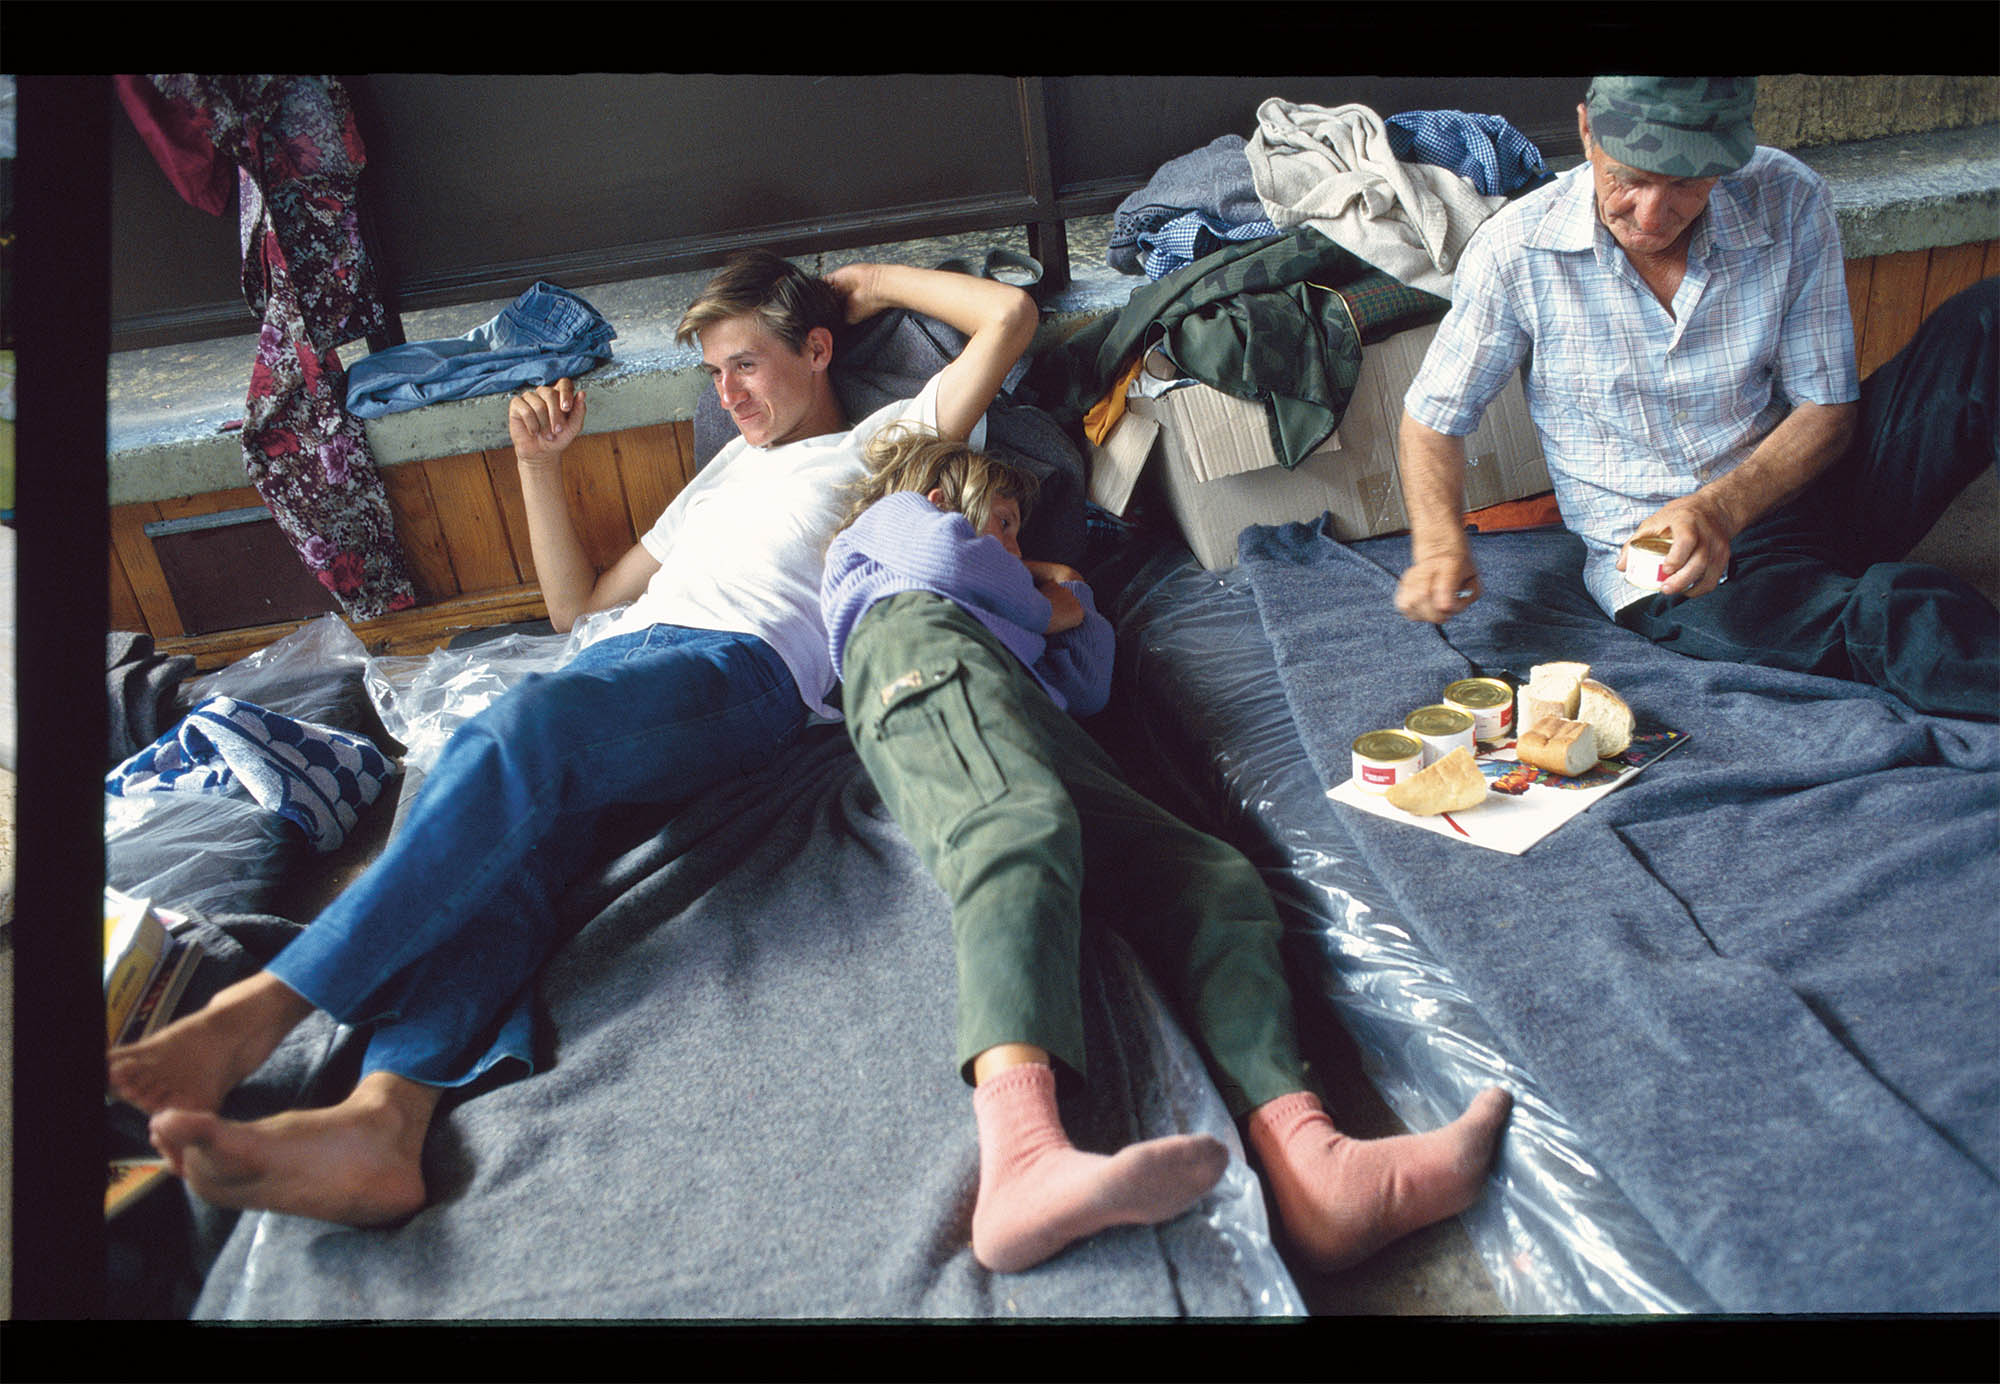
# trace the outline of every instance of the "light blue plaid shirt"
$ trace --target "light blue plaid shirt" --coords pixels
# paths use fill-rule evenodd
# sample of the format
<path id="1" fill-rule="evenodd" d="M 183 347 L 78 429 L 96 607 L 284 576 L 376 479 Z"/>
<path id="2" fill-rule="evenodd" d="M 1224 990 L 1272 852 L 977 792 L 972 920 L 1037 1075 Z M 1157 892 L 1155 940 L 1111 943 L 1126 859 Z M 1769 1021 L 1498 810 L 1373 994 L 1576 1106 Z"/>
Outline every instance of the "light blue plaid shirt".
<path id="1" fill-rule="evenodd" d="M 1858 398 L 1858 377 L 1839 235 L 1826 185 L 1811 169 L 1781 151 L 1760 147 L 1744 170 L 1718 181 L 1690 242 L 1686 274 L 1667 313 L 1596 217 L 1588 162 L 1503 209 L 1476 232 L 1457 266 L 1453 304 L 1404 400 L 1411 417 L 1442 434 L 1468 435 L 1516 369 L 1526 363 L 1524 389 L 1565 522 L 1586 543 L 1585 584 L 1607 614 L 1643 594 L 1616 571 L 1617 548 L 1664 502 L 1691 492 L 1740 464 L 1797 403 L 1837 404 Z"/>

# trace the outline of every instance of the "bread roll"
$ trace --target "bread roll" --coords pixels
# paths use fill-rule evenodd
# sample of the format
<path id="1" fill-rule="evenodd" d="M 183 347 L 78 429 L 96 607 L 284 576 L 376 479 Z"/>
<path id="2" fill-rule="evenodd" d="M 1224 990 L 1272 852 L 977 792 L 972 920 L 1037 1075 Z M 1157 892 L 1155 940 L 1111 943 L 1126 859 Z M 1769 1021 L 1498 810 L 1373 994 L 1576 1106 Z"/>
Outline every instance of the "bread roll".
<path id="1" fill-rule="evenodd" d="M 1460 746 L 1436 762 L 1387 790 L 1384 796 L 1390 804 L 1414 815 L 1428 815 L 1467 810 L 1483 803 L 1487 793 L 1487 782 L 1470 751 Z"/>
<path id="2" fill-rule="evenodd" d="M 1560 719 L 1575 719 L 1578 713 L 1581 685 L 1590 673 L 1590 665 L 1576 662 L 1553 662 L 1532 667 L 1529 682 L 1518 692 L 1517 725 L 1524 728 L 1532 726 L 1545 717 L 1554 716 Z"/>
<path id="3" fill-rule="evenodd" d="M 1572 777 L 1582 774 L 1595 767 L 1597 761 L 1595 732 L 1589 724 L 1582 721 L 1546 716 L 1522 733 L 1516 741 L 1516 755 L 1520 762 L 1554 773 Z"/>
<path id="4" fill-rule="evenodd" d="M 1607 686 L 1593 679 L 1586 679 L 1580 684 L 1578 709 L 1575 718 L 1590 724 L 1595 733 L 1597 758 L 1609 758 L 1621 754 L 1631 745 L 1635 717 L 1626 702 Z"/>

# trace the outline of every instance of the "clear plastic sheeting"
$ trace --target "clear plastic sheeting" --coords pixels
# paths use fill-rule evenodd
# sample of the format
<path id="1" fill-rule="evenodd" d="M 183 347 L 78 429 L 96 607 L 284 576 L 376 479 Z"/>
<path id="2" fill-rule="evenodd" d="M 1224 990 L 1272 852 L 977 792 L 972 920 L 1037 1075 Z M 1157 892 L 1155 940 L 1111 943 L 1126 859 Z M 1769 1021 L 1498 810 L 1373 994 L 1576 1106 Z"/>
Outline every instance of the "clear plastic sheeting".
<path id="1" fill-rule="evenodd" d="M 1570 1125 L 1506 1053 L 1463 989 L 1415 937 L 1350 843 L 1299 742 L 1247 579 L 1240 570 L 1211 574 L 1181 554 L 1155 557 L 1127 586 L 1116 606 L 1122 695 L 1140 723 L 1138 736 L 1162 782 L 1148 786 L 1243 849 L 1263 872 L 1286 926 L 1288 949 L 1320 983 L 1300 1004 L 1324 1003 L 1358 1046 L 1366 1073 L 1392 1110 L 1412 1129 L 1435 1129 L 1460 1113 L 1481 1088 L 1502 1083 L 1515 1094 L 1515 1107 L 1494 1176 L 1498 1195 L 1486 1195 L 1462 1220 L 1507 1310 L 1525 1314 L 1630 1314 L 1712 1312 L 1718 1309 L 1628 1200 L 1593 1162 Z"/>
<path id="2" fill-rule="evenodd" d="M 541 634 L 506 633 L 459 648 L 442 648 L 421 656 L 383 656 L 370 661 L 365 674 L 368 694 L 386 730 L 404 746 L 405 768 L 427 774 L 447 738 L 529 673 L 548 672 L 564 663 L 624 607 L 583 617 L 569 633 Z"/>
<path id="3" fill-rule="evenodd" d="M 189 706 L 215 696 L 232 697 L 299 720 L 365 732 L 356 719 L 365 719 L 365 705 L 360 696 L 361 678 L 370 659 L 367 649 L 340 616 L 329 614 L 307 622 L 293 632 L 230 664 L 189 681 L 181 698 Z"/>
<path id="4" fill-rule="evenodd" d="M 1104 993 L 1110 987 L 1101 985 L 1098 1002 L 1125 1014 L 1124 1030 L 1139 1048 L 1139 1066 L 1153 1076 L 1151 1089 L 1139 1099 L 1147 1115 L 1146 1138 L 1179 1133 L 1208 1134 L 1227 1146 L 1231 1155 L 1223 1177 L 1198 1208 L 1213 1233 L 1225 1245 L 1250 1304 L 1251 1316 L 1305 1316 L 1305 1305 L 1273 1239 L 1261 1184 L 1249 1166 L 1237 1127 L 1193 1045 L 1172 1015 L 1131 950 L 1113 935 L 1106 953 L 1122 982 L 1117 997 Z"/>
<path id="5" fill-rule="evenodd" d="M 242 794 L 151 793 L 121 796 L 105 794 L 106 882 L 128 893 L 174 908 L 202 913 L 258 913 L 270 908 L 307 844 L 298 826 Z M 338 615 L 317 618 L 251 655 L 183 684 L 179 700 L 185 707 L 219 695 L 235 698 L 299 720 L 373 736 L 379 734 L 362 686 L 368 650 Z"/>

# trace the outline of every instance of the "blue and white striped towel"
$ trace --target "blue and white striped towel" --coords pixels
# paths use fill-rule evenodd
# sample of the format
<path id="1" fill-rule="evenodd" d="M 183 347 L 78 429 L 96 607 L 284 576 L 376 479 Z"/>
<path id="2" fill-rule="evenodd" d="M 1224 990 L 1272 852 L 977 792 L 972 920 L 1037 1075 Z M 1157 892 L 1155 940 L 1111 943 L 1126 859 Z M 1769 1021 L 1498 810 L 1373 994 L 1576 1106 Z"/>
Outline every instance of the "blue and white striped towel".
<path id="1" fill-rule="evenodd" d="M 318 852 L 336 851 L 356 823 L 360 811 L 373 802 L 396 767 L 365 737 L 314 723 L 300 721 L 244 701 L 218 695 L 196 705 L 174 728 L 115 768 L 105 779 L 107 794 L 125 796 L 151 792 L 245 792 L 260 805 L 299 825 Z"/>

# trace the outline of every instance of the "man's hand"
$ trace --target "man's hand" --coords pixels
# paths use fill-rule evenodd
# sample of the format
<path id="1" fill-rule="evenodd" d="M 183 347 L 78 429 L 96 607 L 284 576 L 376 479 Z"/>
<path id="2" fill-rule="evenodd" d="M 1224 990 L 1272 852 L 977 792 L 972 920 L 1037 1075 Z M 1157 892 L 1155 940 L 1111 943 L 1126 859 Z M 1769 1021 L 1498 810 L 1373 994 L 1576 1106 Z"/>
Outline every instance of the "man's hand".
<path id="1" fill-rule="evenodd" d="M 878 267 L 872 264 L 857 263 L 838 267 L 824 275 L 824 281 L 840 293 L 846 304 L 846 324 L 853 325 L 884 310 L 889 304 L 882 299 L 877 289 Z"/>
<path id="2" fill-rule="evenodd" d="M 1418 555 L 1399 581 L 1395 599 L 1398 611 L 1407 618 L 1437 624 L 1467 609 L 1481 595 L 1481 586 L 1469 547 L 1461 533 L 1456 541 Z"/>
<path id="3" fill-rule="evenodd" d="M 1085 579 L 1073 568 L 1063 564 L 1045 561 L 1022 559 L 1038 586 L 1056 582 L 1080 582 Z"/>
<path id="4" fill-rule="evenodd" d="M 1714 590 L 1727 573 L 1733 537 L 1740 529 L 1725 505 L 1706 488 L 1670 502 L 1642 522 L 1631 537 L 1660 536 L 1672 539 L 1663 569 L 1668 573 L 1660 588 L 1663 594 L 1697 597 Z M 1621 548 L 1616 567 L 1624 571 L 1629 553 Z"/>
<path id="5" fill-rule="evenodd" d="M 1052 616 L 1045 633 L 1051 635 L 1077 628 L 1084 622 L 1085 614 L 1079 598 L 1061 583 L 1083 581 L 1083 577 L 1072 567 L 1059 563 L 1023 558 L 1023 562 L 1035 583 L 1037 591 L 1049 601 L 1052 607 Z"/>
<path id="6" fill-rule="evenodd" d="M 581 432 L 587 409 L 584 393 L 567 376 L 554 384 L 535 387 L 515 397 L 509 405 L 508 426 L 518 462 L 529 467 L 559 467 L 562 453 Z"/>
<path id="7" fill-rule="evenodd" d="M 1045 634 L 1052 635 L 1080 627 L 1085 619 L 1084 609 L 1078 597 L 1066 587 L 1054 582 L 1038 583 L 1037 590 L 1051 603 L 1052 615 Z"/>

